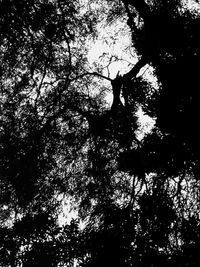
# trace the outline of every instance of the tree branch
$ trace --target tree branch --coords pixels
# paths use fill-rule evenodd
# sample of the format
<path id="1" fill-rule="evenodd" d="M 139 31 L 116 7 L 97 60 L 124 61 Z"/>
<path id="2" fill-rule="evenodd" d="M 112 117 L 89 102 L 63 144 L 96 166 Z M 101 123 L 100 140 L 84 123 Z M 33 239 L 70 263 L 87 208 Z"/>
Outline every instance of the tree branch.
<path id="1" fill-rule="evenodd" d="M 70 82 L 72 82 L 76 80 L 84 77 L 88 75 L 97 76 L 101 78 L 105 79 L 111 82 L 114 80 L 110 78 L 99 73 L 95 72 L 87 72 L 85 73 L 84 73 L 70 80 Z"/>
<path id="2" fill-rule="evenodd" d="M 123 80 L 130 80 L 136 77 L 137 73 L 138 74 L 142 67 L 144 67 L 148 62 L 148 61 L 146 57 L 142 57 L 134 66 L 129 72 L 123 75 Z"/>

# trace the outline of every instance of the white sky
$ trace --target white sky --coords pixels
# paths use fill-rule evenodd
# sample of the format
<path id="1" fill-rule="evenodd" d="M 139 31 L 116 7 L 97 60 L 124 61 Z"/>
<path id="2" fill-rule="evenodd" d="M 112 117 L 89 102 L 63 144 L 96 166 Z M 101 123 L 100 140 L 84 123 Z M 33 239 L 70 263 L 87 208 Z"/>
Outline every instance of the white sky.
<path id="1" fill-rule="evenodd" d="M 108 76 L 113 79 L 120 70 L 121 75 L 122 74 L 126 73 L 137 61 L 136 55 L 135 55 L 133 50 L 130 45 L 131 43 L 131 38 L 129 30 L 127 26 L 121 22 L 110 26 L 104 27 L 103 25 L 99 25 L 98 30 L 98 39 L 94 41 L 94 42 L 90 44 L 90 49 L 88 55 L 88 59 L 90 64 L 92 65 L 94 61 L 99 62 L 102 66 L 106 66 L 102 73 L 106 76 Z M 107 69 L 106 67 L 110 63 L 110 58 L 112 62 Z"/>

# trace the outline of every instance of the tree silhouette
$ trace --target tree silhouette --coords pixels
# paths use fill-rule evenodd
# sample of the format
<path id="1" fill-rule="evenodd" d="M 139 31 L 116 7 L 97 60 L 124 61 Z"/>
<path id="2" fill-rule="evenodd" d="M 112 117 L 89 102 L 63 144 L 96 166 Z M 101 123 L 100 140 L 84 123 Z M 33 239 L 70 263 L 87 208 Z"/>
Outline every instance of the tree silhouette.
<path id="1" fill-rule="evenodd" d="M 0 262 L 2 266 L 75 266 L 95 267 L 102 266 L 150 266 L 198 266 L 199 260 L 199 167 L 198 84 L 198 66 L 200 54 L 198 31 L 200 24 L 199 8 L 190 8 L 185 1 L 154 0 L 110 1 L 45 1 L 3 0 L 0 4 L 0 62 L 0 194 Z M 88 43 L 98 37 L 98 25 L 103 21 L 109 26 L 120 20 L 128 27 L 131 38 L 131 46 L 134 50 L 138 61 L 123 74 L 118 73 L 114 79 L 105 75 L 104 66 L 99 62 L 91 66 L 88 60 Z M 73 208 L 77 213 L 76 219 L 61 226 L 58 220 L 65 199 L 71 199 Z M 138 114 L 139 108 L 156 122 L 150 131 L 139 137 L 140 125 Z M 110 107 L 106 101 L 107 92 L 112 92 L 113 99 Z M 152 69 L 151 77 L 145 76 L 145 71 Z M 156 85 L 151 82 L 153 78 L 157 80 Z M 109 82 L 108 89 L 104 82 Z"/>

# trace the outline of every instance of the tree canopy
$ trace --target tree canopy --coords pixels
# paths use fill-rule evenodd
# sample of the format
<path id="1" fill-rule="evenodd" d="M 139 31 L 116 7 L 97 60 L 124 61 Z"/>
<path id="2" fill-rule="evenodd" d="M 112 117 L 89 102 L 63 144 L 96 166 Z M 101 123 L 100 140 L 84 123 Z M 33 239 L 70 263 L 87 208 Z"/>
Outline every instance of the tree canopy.
<path id="1" fill-rule="evenodd" d="M 199 38 L 200 18 L 200 1 L 162 0 L 115 0 L 111 1 L 85 0 L 1 0 L 0 5 L 0 188 L 0 265 L 6 267 L 15 266 L 19 267 L 44 266 L 116 267 L 199 266 L 200 230 L 200 172 L 200 129 L 198 123 L 199 101 L 198 87 L 199 82 L 198 67 L 200 60 L 200 42 Z M 90 55 L 91 48 L 98 41 L 104 43 L 110 50 L 105 50 L 96 58 Z M 141 111 L 152 122 L 149 131 L 144 127 L 140 117 Z M 60 215 L 65 214 L 66 207 L 70 209 L 71 219 L 60 221 Z M 113 79 L 112 67 L 115 63 L 118 69 Z M 118 51 L 113 50 L 117 45 Z"/>

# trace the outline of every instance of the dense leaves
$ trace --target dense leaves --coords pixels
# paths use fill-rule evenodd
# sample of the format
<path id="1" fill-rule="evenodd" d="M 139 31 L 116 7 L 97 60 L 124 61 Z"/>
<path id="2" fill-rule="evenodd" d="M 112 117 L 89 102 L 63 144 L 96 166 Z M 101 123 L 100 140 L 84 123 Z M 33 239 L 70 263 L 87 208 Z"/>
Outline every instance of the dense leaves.
<path id="1" fill-rule="evenodd" d="M 147 1 L 141 0 L 123 1 L 64 1 L 60 0 L 46 1 L 2 0 L 0 4 L 0 176 L 0 266 L 80 266 L 84 267 L 113 266 L 150 266 L 198 266 L 200 237 L 199 167 L 200 163 L 198 115 L 199 111 L 198 94 L 198 69 L 200 54 L 200 45 L 198 35 L 200 24 L 199 3 L 192 7 L 185 1 Z M 128 55 L 130 62 L 123 73 L 118 73 L 114 79 L 110 73 L 110 67 L 113 62 L 121 64 L 127 60 L 105 52 L 100 55 L 99 60 L 92 63 L 87 50 L 102 36 L 102 43 L 112 47 L 118 45 L 120 32 L 113 31 L 113 37 L 106 38 L 119 23 L 123 24 L 130 41 L 129 47 L 122 48 Z M 151 128 L 147 131 L 140 118 L 141 110 L 148 118 Z M 68 217 L 66 221 L 59 219 L 62 213 Z M 65 214 L 69 207 L 72 213 Z"/>

